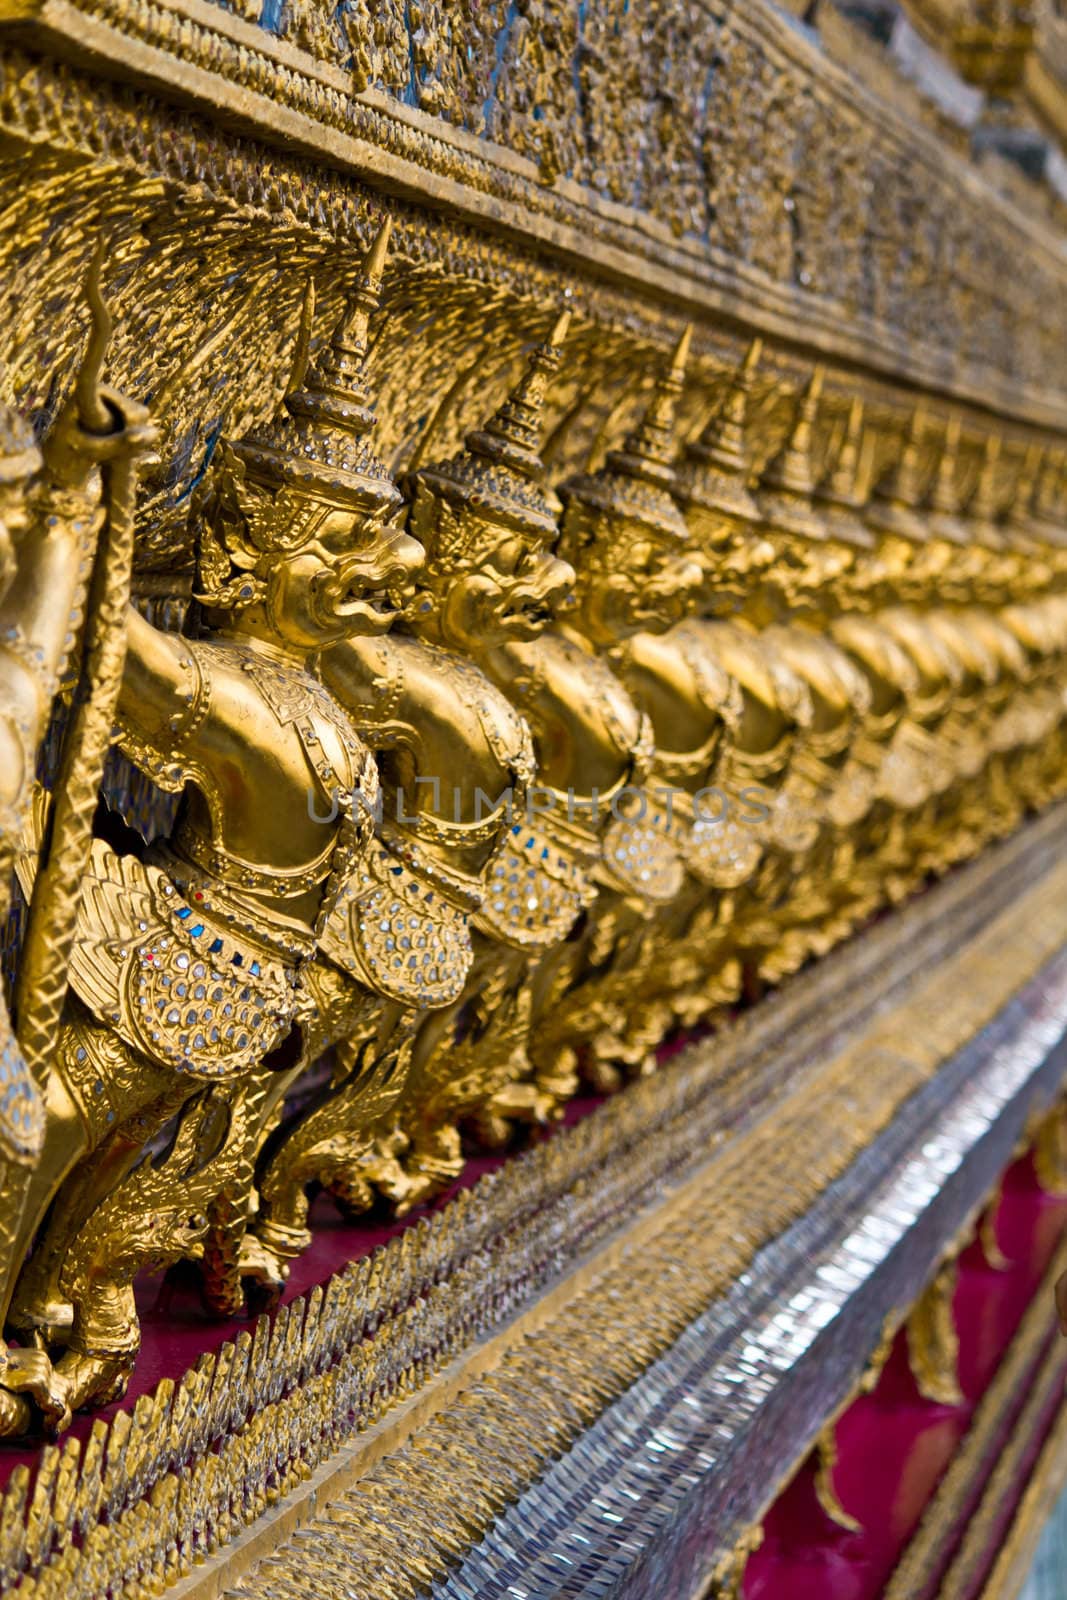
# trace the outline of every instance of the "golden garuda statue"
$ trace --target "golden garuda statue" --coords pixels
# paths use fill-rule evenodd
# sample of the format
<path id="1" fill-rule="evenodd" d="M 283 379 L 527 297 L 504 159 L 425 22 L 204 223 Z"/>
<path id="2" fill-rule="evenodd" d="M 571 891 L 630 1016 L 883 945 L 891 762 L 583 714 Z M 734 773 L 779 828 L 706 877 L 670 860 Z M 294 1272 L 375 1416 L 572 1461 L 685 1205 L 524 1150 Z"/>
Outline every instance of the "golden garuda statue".
<path id="1" fill-rule="evenodd" d="M 122 1395 L 140 1349 L 137 1275 L 191 1261 L 208 1310 L 223 1318 L 280 1295 L 313 1234 L 311 1201 L 325 1192 L 344 1216 L 405 1215 L 463 1177 L 471 1149 L 498 1150 L 565 1116 L 569 1100 L 657 1072 L 664 1047 L 730 1014 L 1048 803 L 1063 789 L 1064 566 L 1055 520 L 1064 462 L 1029 450 L 1015 480 L 1028 510 L 1003 505 L 996 444 L 980 443 L 968 501 L 956 421 L 935 428 L 916 409 L 883 428 L 817 364 L 797 388 L 762 370 L 762 341 L 718 377 L 716 409 L 683 428 L 693 329 L 629 407 L 615 443 L 550 483 L 549 419 L 568 378 L 571 313 L 509 364 L 505 399 L 449 456 L 394 475 L 377 448 L 371 372 L 389 226 L 379 229 L 328 339 L 306 326 L 275 418 L 213 439 L 185 506 L 196 570 L 178 628 L 132 597 L 139 473 L 151 472 L 157 431 L 147 409 L 99 383 L 112 332 L 94 260 L 87 289 L 94 327 L 73 391 L 41 443 L 14 410 L 3 411 L 0 661 L 5 914 L 20 943 L 17 980 L 5 1009 L 2 1065 L 4 1358 L 0 1429 L 14 1436 Z M 171 820 L 146 839 L 100 797 L 110 745 L 156 794 L 178 798 Z"/>

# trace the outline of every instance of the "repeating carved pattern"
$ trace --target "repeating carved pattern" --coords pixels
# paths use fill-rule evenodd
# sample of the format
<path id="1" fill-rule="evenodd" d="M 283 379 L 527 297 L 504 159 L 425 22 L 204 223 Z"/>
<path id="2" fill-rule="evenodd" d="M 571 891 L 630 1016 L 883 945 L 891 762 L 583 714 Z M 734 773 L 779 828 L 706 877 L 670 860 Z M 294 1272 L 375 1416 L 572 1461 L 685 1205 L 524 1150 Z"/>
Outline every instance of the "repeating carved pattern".
<path id="1" fill-rule="evenodd" d="M 963 334 L 978 359 L 992 361 L 1020 336 L 1018 299 L 1007 302 L 1004 273 L 1012 248 L 924 159 L 881 137 L 862 106 L 838 83 L 814 80 L 809 64 L 775 40 L 753 8 L 707 4 L 631 6 L 620 0 L 594 0 L 578 9 L 532 0 L 507 6 L 406 6 L 391 0 L 360 33 L 363 53 L 351 79 L 356 92 L 369 84 L 469 132 L 483 133 L 534 160 L 546 182 L 563 176 L 603 198 L 634 207 L 777 282 L 795 285 L 914 336 L 932 333 L 951 349 Z M 353 71 L 350 48 L 335 25 L 313 26 L 314 0 L 264 9 L 259 25 L 332 65 Z M 1036 276 L 1023 296 L 1039 319 L 1062 316 L 1062 287 L 1051 307 Z M 983 284 L 981 320 L 967 317 L 967 302 L 974 282 Z M 952 314 L 948 326 L 930 316 L 934 299 L 940 312 L 947 291 Z M 1017 356 L 1036 375 L 1033 343 Z M 1037 262 L 1012 263 L 1035 275 Z"/>
<path id="2" fill-rule="evenodd" d="M 591 1237 L 671 1170 L 705 1071 L 697 1057 L 661 1092 L 661 1048 L 782 983 L 1067 793 L 1067 453 L 1058 356 L 1067 310 L 1067 264 L 1056 242 L 862 92 L 760 4 L 407 0 L 403 2 L 45 0 L 15 43 L 0 36 L 0 776 L 1 906 L 17 875 L 12 1016 L 0 1007 L 0 1311 L 18 1343 L 0 1345 L 0 1436 L 19 1436 L 121 1397 L 138 1360 L 137 1273 L 193 1263 L 215 1314 L 278 1301 L 311 1235 L 311 1195 L 322 1190 L 346 1218 L 378 1207 L 399 1218 L 462 1178 L 472 1142 L 502 1148 L 561 1118 L 577 1092 L 638 1086 L 616 1125 L 635 1149 L 653 1122 L 671 1123 L 661 1153 L 613 1166 L 599 1132 L 575 1137 L 611 1175 L 587 1218 Z M 86 1592 L 148 1591 L 264 1505 L 501 1315 L 557 1258 L 555 1201 L 583 1174 L 547 1155 L 505 1226 L 526 1242 L 499 1252 L 498 1211 L 471 1200 L 230 1346 L 207 1378 L 164 1392 L 84 1453 L 48 1456 L 27 1521 L 18 1479 L 0 1519 L 0 1571 L 55 1594 L 76 1576 Z M 647 1268 L 632 1348 L 620 1341 L 605 1393 L 629 1381 L 774 1230 L 786 1227 L 1061 942 L 1057 872 L 997 925 L 1012 959 L 977 940 L 960 991 L 919 1009 L 906 1061 L 882 1028 L 797 1089 L 794 1187 L 783 1191 L 772 1157 L 782 1130 L 764 1120 L 723 1157 L 733 1213 L 706 1193 L 667 1243 L 674 1274 L 660 1306 Z M 159 78 L 173 102 L 44 54 L 57 22 L 81 6 L 105 62 L 134 49 L 141 83 Z M 603 1326 L 568 1312 L 567 1356 L 535 1368 L 560 1399 L 543 1438 L 568 1438 L 566 1371 L 589 1393 Z M 949 1363 L 946 1278 L 912 1318 L 913 1343 L 932 1391 Z M 522 1414 L 521 1382 L 484 1391 Z"/>

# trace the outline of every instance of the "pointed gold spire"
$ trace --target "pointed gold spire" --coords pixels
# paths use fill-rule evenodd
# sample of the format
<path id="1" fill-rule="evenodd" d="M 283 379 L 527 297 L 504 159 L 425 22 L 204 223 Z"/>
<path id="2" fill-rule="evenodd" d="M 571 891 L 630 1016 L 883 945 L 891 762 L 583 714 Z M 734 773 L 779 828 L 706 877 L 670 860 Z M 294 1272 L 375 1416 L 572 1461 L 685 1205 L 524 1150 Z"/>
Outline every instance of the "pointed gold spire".
<path id="1" fill-rule="evenodd" d="M 512 471 L 531 479 L 539 478 L 545 470 L 540 454 L 544 404 L 551 379 L 559 368 L 562 350 L 571 320 L 570 312 L 565 310 L 557 319 L 548 340 L 533 351 L 521 378 L 502 406 L 484 425 L 466 436 L 467 449 L 471 454 L 506 464 Z"/>
<path id="2" fill-rule="evenodd" d="M 921 403 L 913 411 L 897 458 L 875 487 L 867 513 L 867 524 L 877 532 L 894 535 L 914 543 L 923 543 L 926 539 L 926 529 L 917 512 L 923 489 L 922 454 L 926 431 L 926 415 Z"/>
<path id="3" fill-rule="evenodd" d="M 677 400 L 683 389 L 693 327 L 688 324 L 676 344 L 670 366 L 656 382 L 650 399 L 636 428 L 628 435 L 619 451 L 610 453 L 607 458 L 608 469 L 658 483 L 672 490 L 677 482 L 675 466 L 677 451 L 675 429 Z"/>
<path id="4" fill-rule="evenodd" d="M 762 355 L 763 341 L 758 337 L 752 340 L 741 366 L 727 380 L 723 404 L 709 422 L 698 440 L 689 446 L 683 474 L 685 507 L 699 537 L 713 543 L 730 533 L 748 529 L 759 521 L 759 509 L 747 486 L 753 472 L 748 436 L 749 412 L 755 372 Z"/>
<path id="5" fill-rule="evenodd" d="M 927 526 L 931 537 L 966 547 L 970 542 L 970 536 L 959 514 L 961 501 L 959 486 L 959 451 L 961 436 L 961 423 L 958 416 L 952 416 L 946 425 L 944 440 L 933 485 L 930 493 Z"/>
<path id="6" fill-rule="evenodd" d="M 251 478 L 275 486 L 284 484 L 310 496 L 368 511 L 397 504 L 401 496 L 384 465 L 364 441 L 376 421 L 366 368 L 371 315 L 378 306 L 391 228 L 388 218 L 379 230 L 365 258 L 350 302 L 337 324 L 327 347 L 301 378 L 300 386 L 285 396 L 283 412 L 269 425 L 252 431 L 231 447 Z"/>
<path id="7" fill-rule="evenodd" d="M 868 549 L 875 543 L 873 536 L 865 527 L 860 516 L 864 502 L 858 487 L 864 426 L 864 401 L 857 395 L 851 402 L 847 422 L 832 470 L 824 481 L 815 488 L 813 500 L 824 521 L 830 537 L 841 543 Z"/>
<path id="8" fill-rule="evenodd" d="M 688 363 L 693 331 L 693 323 L 688 323 L 679 338 L 672 358 L 671 375 L 676 377 L 679 383 L 683 383 Z"/>
<path id="9" fill-rule="evenodd" d="M 531 352 L 519 381 L 489 420 L 466 436 L 465 448 L 450 460 L 421 467 L 407 481 L 411 494 L 443 500 L 461 509 L 476 508 L 479 513 L 543 540 L 555 538 L 561 503 L 544 481 L 545 467 L 540 454 L 545 403 L 551 382 L 560 366 L 562 350 L 571 320 L 567 310 L 557 317 L 548 339 Z M 452 518 L 447 538 L 457 543 L 450 555 L 462 560 L 461 544 L 478 536 L 473 518 Z M 438 560 L 445 560 L 444 544 L 436 548 Z M 447 537 L 443 524 L 436 530 L 439 540 Z"/>
<path id="10" fill-rule="evenodd" d="M 285 405 L 293 416 L 305 416 L 318 423 L 357 435 L 369 431 L 375 420 L 365 368 L 369 344 L 370 317 L 378 304 L 392 224 L 388 218 L 379 230 L 365 258 L 358 283 L 350 303 L 336 325 L 329 344 L 318 362 L 305 377 L 302 387 L 287 396 Z"/>
<path id="11" fill-rule="evenodd" d="M 678 340 L 669 366 L 659 377 L 640 419 L 618 450 L 609 451 L 599 472 L 576 476 L 561 487 L 560 494 L 566 508 L 562 554 L 574 562 L 592 534 L 588 519 L 580 515 L 580 508 L 591 508 L 609 519 L 624 518 L 667 542 L 687 546 L 691 536 L 677 499 L 675 414 L 678 396 L 682 393 L 692 331 L 688 325 Z M 575 535 L 580 543 L 572 550 L 567 536 Z"/>
<path id="12" fill-rule="evenodd" d="M 760 505 L 765 526 L 772 532 L 780 532 L 804 539 L 826 540 L 827 532 L 824 522 L 812 505 L 816 482 L 813 455 L 815 425 L 825 377 L 825 368 L 820 364 L 814 368 L 808 383 L 800 398 L 794 421 L 781 448 L 765 469 L 761 479 Z"/>

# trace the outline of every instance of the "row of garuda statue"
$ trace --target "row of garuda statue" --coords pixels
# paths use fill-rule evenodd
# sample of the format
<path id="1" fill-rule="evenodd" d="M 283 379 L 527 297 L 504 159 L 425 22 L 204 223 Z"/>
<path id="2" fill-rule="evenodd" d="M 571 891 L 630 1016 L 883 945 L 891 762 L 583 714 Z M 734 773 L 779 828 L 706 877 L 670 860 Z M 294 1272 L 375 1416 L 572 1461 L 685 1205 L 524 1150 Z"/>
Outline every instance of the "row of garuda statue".
<path id="1" fill-rule="evenodd" d="M 549 1122 L 582 1084 L 601 1092 L 655 1065 L 657 1047 L 680 1030 L 712 1023 L 755 986 L 779 980 L 1060 794 L 1063 784 L 1067 607 L 1063 461 L 1040 454 L 1007 511 L 992 490 L 993 443 L 965 512 L 961 505 L 958 432 L 947 426 L 934 475 L 922 466 L 925 424 L 913 419 L 871 495 L 857 492 L 864 417 L 857 401 L 825 470 L 814 469 L 822 374 L 813 373 L 779 451 L 754 480 L 750 417 L 760 351 L 754 343 L 700 439 L 680 451 L 673 422 L 689 344 L 684 335 L 635 429 L 598 471 L 550 489 L 539 453 L 543 406 L 567 332 L 563 316 L 505 403 L 451 460 L 420 467 L 399 487 L 375 454 L 366 347 L 387 250 L 380 234 L 344 318 L 269 425 L 220 443 L 195 495 L 197 628 L 164 632 L 129 602 L 137 473 L 155 437 L 147 411 L 99 382 L 109 318 L 91 276 L 94 332 L 75 392 L 43 445 L 11 410 L 0 418 L 0 779 L 5 905 L 24 894 L 24 934 L 0 1074 L 0 1282 L 7 1338 L 0 1378 L 0 1433 L 51 1428 L 122 1393 L 138 1353 L 134 1276 L 184 1259 L 198 1262 L 207 1304 L 222 1316 L 280 1288 L 308 1237 L 309 1196 L 325 1190 L 347 1214 L 381 1203 L 408 1210 L 457 1178 L 466 1136 L 501 1146 L 519 1125 Z M 180 796 L 174 827 L 147 844 L 100 805 L 102 762 L 112 741 L 158 789 Z M 46 736 L 55 772 L 47 789 L 33 775 Z"/>

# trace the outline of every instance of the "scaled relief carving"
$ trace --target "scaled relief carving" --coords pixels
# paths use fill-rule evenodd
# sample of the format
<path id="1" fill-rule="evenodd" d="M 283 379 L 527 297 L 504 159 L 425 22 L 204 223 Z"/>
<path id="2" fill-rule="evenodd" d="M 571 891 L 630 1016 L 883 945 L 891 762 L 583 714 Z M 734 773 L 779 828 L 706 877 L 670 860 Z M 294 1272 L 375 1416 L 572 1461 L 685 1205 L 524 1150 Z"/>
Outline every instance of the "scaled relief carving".
<path id="1" fill-rule="evenodd" d="M 995 433 L 963 445 L 959 420 L 917 410 L 876 417 L 818 367 L 795 393 L 765 373 L 760 340 L 722 381 L 710 422 L 687 442 L 678 431 L 692 333 L 686 331 L 597 466 L 552 484 L 545 433 L 553 387 L 568 384 L 569 313 L 526 355 L 519 381 L 488 419 L 474 413 L 462 447 L 394 479 L 375 452 L 368 333 L 386 264 L 388 228 L 377 234 L 341 319 L 310 359 L 302 336 L 276 419 L 219 440 L 187 509 L 198 555 L 193 606 L 176 632 L 129 603 L 138 476 L 156 437 L 148 411 L 100 383 L 111 335 L 96 262 L 87 276 L 93 328 L 74 392 L 41 446 L 14 412 L 0 418 L 0 721 L 5 878 L 28 898 L 17 985 L 5 1015 L 0 1086 L 5 1324 L 14 1337 L 0 1381 L 0 1429 L 17 1435 L 121 1395 L 138 1356 L 137 1272 L 195 1261 L 209 1308 L 228 1316 L 278 1293 L 310 1237 L 309 1194 L 318 1187 L 349 1217 L 381 1204 L 403 1215 L 461 1176 L 471 1143 L 498 1149 L 557 1119 L 582 1085 L 604 1094 L 659 1066 L 661 1047 L 694 1025 L 720 1026 L 733 1010 L 1059 795 L 1064 775 L 1064 456 L 1051 447 L 1009 450 Z M 112 730 L 127 760 L 179 809 L 146 845 L 98 800 Z"/>

